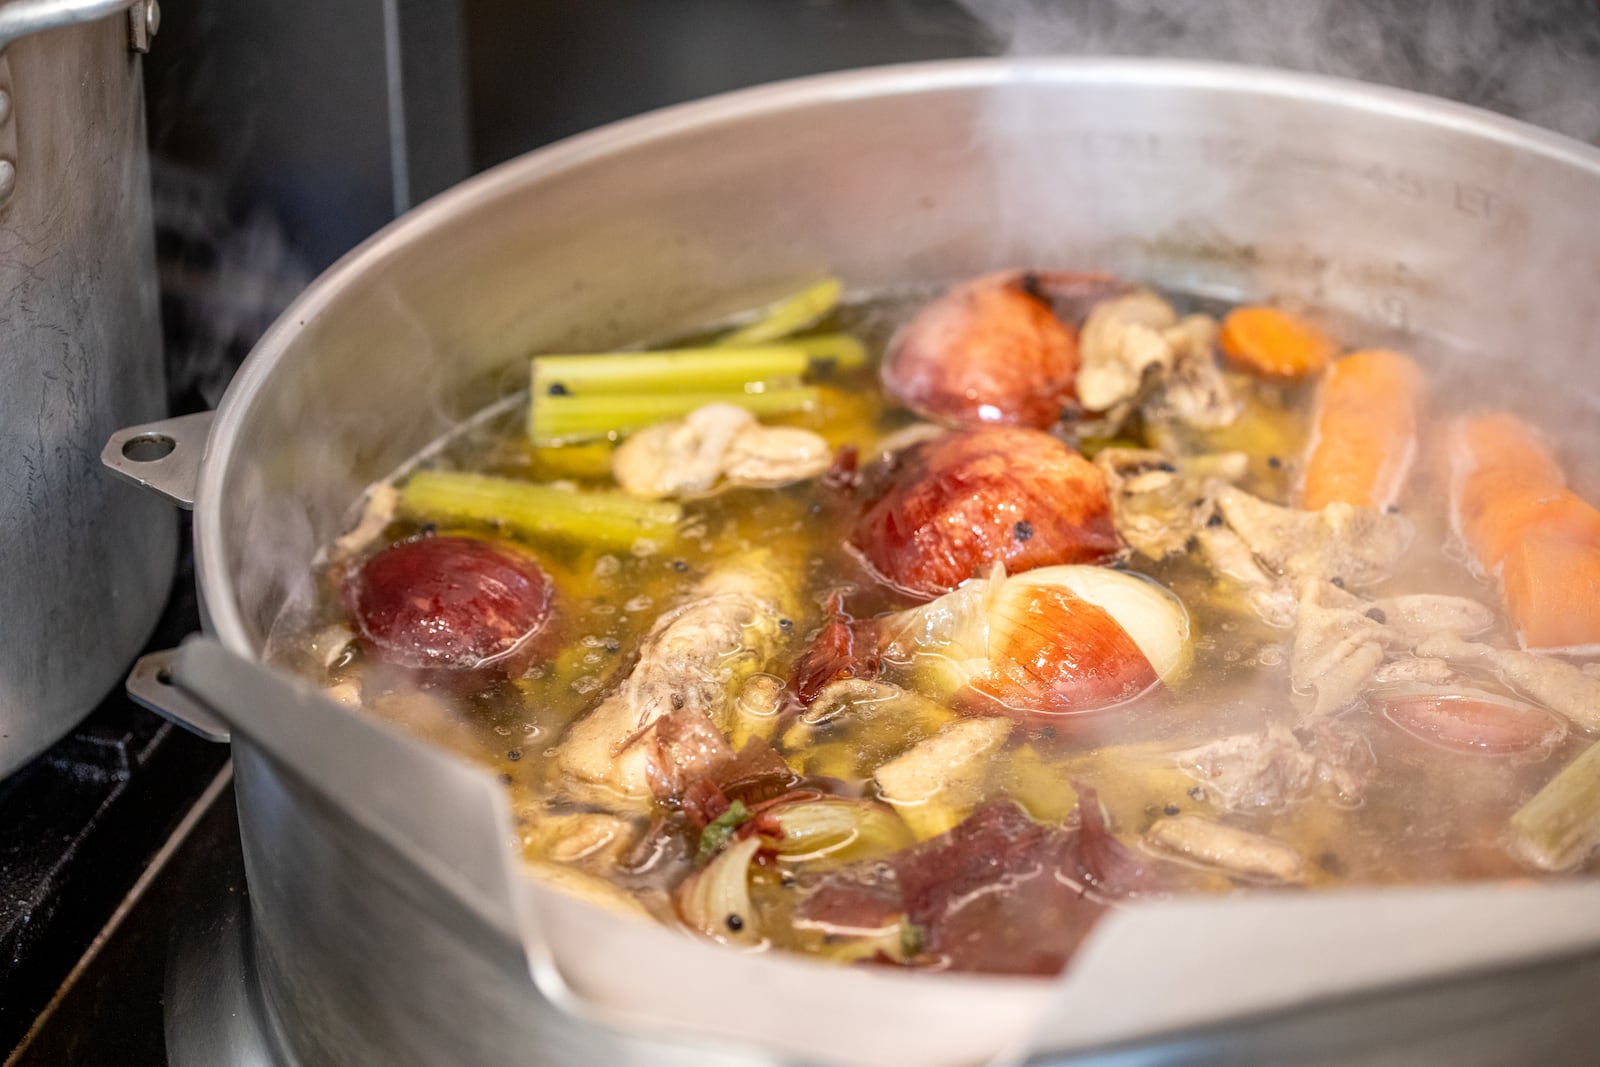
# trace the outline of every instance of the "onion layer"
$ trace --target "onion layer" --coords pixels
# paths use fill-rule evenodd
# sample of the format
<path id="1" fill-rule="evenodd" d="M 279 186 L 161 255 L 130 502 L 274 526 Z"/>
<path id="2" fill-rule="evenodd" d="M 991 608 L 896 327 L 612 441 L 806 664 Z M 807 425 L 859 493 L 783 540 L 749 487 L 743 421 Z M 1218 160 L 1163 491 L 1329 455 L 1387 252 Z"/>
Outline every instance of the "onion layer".
<path id="1" fill-rule="evenodd" d="M 552 583 L 533 555 L 509 543 L 467 537 L 439 536 L 398 543 L 373 555 L 349 576 L 344 589 L 346 603 L 362 637 L 382 658 L 404 668 L 462 670 L 494 669 L 507 674 L 521 673 L 536 652 L 536 638 L 545 630 L 551 611 Z"/>
<path id="2" fill-rule="evenodd" d="M 887 393 L 921 415 L 947 424 L 968 426 L 991 423 L 1047 428 L 1060 418 L 1063 404 L 1072 399 L 1079 359 L 1076 330 L 1060 321 L 1023 271 L 1007 271 L 983 276 L 953 287 L 923 309 L 895 335 L 885 356 L 881 376 Z"/>
<path id="3" fill-rule="evenodd" d="M 1186 667 L 1189 654 L 1189 622 L 1181 603 L 1162 587 L 1129 573 L 1087 566 L 1061 566 L 971 582 L 940 599 L 885 620 L 885 659 L 923 672 L 926 684 L 946 690 L 956 702 L 980 710 L 1000 709 L 1026 719 L 1101 709 L 1133 699 L 1160 681 L 1173 681 Z"/>
<path id="4" fill-rule="evenodd" d="M 881 578 L 899 589 L 927 597 L 943 593 L 1000 562 L 1013 572 L 1049 565 L 1092 562 L 1105 558 L 1119 548 L 1104 476 L 1098 468 L 1054 437 L 1037 431 L 1009 428 L 987 428 L 944 435 L 912 446 L 890 461 L 887 485 L 868 501 L 848 542 Z"/>

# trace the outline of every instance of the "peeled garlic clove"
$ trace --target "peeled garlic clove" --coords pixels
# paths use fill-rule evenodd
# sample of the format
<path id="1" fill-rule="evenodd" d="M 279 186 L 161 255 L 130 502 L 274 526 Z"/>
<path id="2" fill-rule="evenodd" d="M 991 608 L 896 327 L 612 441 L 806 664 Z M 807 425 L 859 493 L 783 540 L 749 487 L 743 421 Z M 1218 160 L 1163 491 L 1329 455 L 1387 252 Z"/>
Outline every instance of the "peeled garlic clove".
<path id="1" fill-rule="evenodd" d="M 764 842 L 761 837 L 753 835 L 730 844 L 702 870 L 690 876 L 679 888 L 676 901 L 680 918 L 692 929 L 718 940 L 741 945 L 757 945 L 762 940 L 748 885 L 750 865 Z"/>

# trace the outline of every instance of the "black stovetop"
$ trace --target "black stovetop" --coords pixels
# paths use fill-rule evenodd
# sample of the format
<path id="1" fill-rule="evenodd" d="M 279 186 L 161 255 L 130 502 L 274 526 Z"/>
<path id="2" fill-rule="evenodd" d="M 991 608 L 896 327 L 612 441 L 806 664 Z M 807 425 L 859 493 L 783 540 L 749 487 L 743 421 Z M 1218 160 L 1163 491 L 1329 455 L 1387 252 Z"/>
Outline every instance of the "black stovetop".
<path id="1" fill-rule="evenodd" d="M 227 748 L 205 741 L 135 705 L 121 690 L 110 694 L 86 720 L 62 740 L 0 785 L 0 1049 L 12 1053 L 5 1063 L 146 1065 L 163 1063 L 159 991 L 165 957 L 129 961 L 148 970 L 156 995 L 143 1000 L 119 995 L 114 1011 L 143 1017 L 115 1020 L 95 1018 L 110 1005 L 87 1005 L 70 994 L 93 971 L 91 951 L 145 888 L 141 883 L 162 861 L 173 835 L 227 764 Z M 169 647 L 200 627 L 187 545 L 171 599 L 150 641 L 150 649 Z M 73 1040 L 41 1056 L 38 1036 L 50 1029 Z M 68 1019 L 66 1008 L 87 1007 L 92 1014 Z M 118 982 L 134 977 L 125 966 L 114 969 Z"/>

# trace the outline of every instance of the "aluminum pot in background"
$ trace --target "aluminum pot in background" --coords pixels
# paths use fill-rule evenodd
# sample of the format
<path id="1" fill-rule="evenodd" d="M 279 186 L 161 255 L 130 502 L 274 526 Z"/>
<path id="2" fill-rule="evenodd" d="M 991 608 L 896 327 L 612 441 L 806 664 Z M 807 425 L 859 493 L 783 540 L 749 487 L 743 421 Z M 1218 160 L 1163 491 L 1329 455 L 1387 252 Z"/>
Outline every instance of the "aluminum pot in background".
<path id="1" fill-rule="evenodd" d="M 829 271 L 858 292 L 949 281 L 1007 265 L 1108 270 L 1180 291 L 1304 302 L 1413 341 L 1471 351 L 1487 374 L 1511 380 L 1532 355 L 1541 375 L 1575 390 L 1600 387 L 1600 322 L 1590 312 L 1600 261 L 1600 153 L 1530 127 L 1437 100 L 1330 79 L 1200 64 L 1130 61 L 974 61 L 837 74 L 733 94 L 607 127 L 494 169 L 414 211 L 343 259 L 282 316 L 233 381 L 198 461 L 198 442 L 157 463 L 115 465 L 194 505 L 199 580 L 213 633 L 235 655 L 258 659 L 275 616 L 308 593 L 313 551 L 341 530 L 359 492 L 523 373 L 529 352 L 592 350 L 682 334 Z M 710 948 L 575 904 L 522 907 L 476 843 L 496 828 L 474 819 L 443 825 L 463 784 L 390 746 L 362 744 L 358 716 L 300 703 L 179 661 L 179 680 L 236 725 L 235 764 L 260 1003 L 287 1062 L 383 1065 L 644 1062 L 646 1057 L 551 1007 L 599 1009 L 607 1020 L 685 1026 L 739 1040 L 756 1061 L 976 1063 L 990 1053 L 961 1017 L 1044 1006 L 1048 983 L 832 969 L 789 958 Z M 1322 997 L 1449 977 L 1600 943 L 1599 885 L 1524 884 L 1198 899 L 1123 909 L 1099 927 L 1065 978 L 1043 1048 L 1064 1049 L 1298 1006 Z M 1439 1056 L 1476 1010 L 1455 1005 L 1400 1035 L 1417 1057 Z M 1550 1059 L 1525 1029 L 1522 1060 Z M 1587 1013 L 1582 995 L 1551 1006 Z"/>
<path id="2" fill-rule="evenodd" d="M 153 0 L 12 0 L 0 4 L 0 776 L 6 775 L 66 732 L 113 688 L 147 638 L 169 592 L 176 555 L 176 525 L 169 507 L 103 475 L 96 458 L 111 430 L 164 415 L 165 398 L 139 51 L 145 50 L 157 16 Z"/>

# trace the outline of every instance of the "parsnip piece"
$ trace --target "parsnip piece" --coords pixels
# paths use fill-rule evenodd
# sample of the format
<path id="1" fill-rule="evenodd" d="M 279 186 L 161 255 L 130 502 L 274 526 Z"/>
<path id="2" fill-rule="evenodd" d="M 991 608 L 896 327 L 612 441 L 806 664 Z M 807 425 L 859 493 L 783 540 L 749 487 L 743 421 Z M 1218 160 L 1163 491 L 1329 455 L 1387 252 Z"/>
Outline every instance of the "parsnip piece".
<path id="1" fill-rule="evenodd" d="M 1013 726 L 1006 718 L 984 717 L 958 720 L 877 769 L 875 776 L 883 799 L 894 806 L 919 839 L 927 839 L 955 827 L 979 802 L 990 757 L 1003 746 Z"/>
<path id="2" fill-rule="evenodd" d="M 1157 820 L 1143 836 L 1143 843 L 1153 852 L 1218 870 L 1241 879 L 1284 884 L 1300 884 L 1306 880 L 1306 862 L 1296 849 L 1278 840 L 1196 816 L 1181 815 Z"/>

